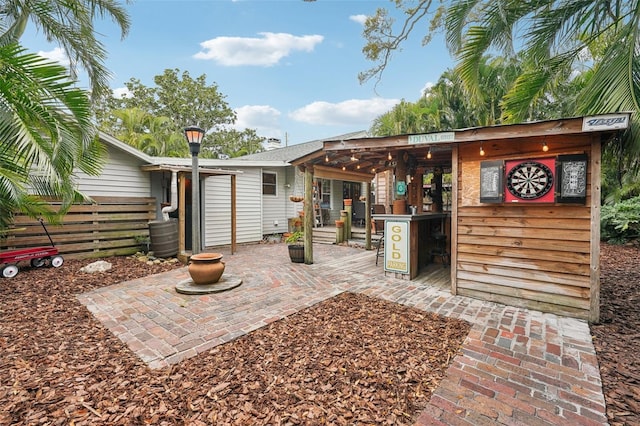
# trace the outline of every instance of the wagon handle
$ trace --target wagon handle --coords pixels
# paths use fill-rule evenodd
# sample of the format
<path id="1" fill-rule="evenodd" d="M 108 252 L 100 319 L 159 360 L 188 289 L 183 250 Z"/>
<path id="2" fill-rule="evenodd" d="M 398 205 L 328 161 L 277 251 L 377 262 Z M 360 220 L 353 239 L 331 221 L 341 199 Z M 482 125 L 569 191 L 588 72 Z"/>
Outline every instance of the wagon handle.
<path id="1" fill-rule="evenodd" d="M 42 218 L 40 218 L 38 219 L 42 226 L 50 242 L 52 247 L 56 247 L 55 246 L 51 237 L 46 227 Z"/>

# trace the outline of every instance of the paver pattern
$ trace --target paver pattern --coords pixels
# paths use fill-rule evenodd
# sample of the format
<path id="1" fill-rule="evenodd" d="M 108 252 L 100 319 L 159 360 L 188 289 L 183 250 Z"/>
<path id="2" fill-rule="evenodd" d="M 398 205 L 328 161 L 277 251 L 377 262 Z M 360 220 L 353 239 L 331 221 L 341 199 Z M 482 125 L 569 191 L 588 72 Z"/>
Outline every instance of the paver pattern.
<path id="1" fill-rule="evenodd" d="M 429 404 L 417 419 L 416 425 L 607 425 L 600 375 L 588 324 L 584 321 L 452 295 L 443 289 L 383 275 L 382 266 L 375 267 L 375 252 L 351 247 L 314 245 L 314 265 L 294 264 L 289 261 L 286 244 L 263 244 L 252 246 L 241 246 L 236 254 L 225 253 L 226 272 L 242 277 L 243 284 L 232 291 L 201 296 L 183 295 L 175 292 L 175 284 L 189 277 L 186 268 L 126 282 L 79 295 L 79 300 L 113 333 L 153 369 L 176 363 L 345 291 L 357 292 L 446 316 L 463 319 L 472 324 L 471 331 Z M 363 261 L 371 267 L 362 268 Z"/>

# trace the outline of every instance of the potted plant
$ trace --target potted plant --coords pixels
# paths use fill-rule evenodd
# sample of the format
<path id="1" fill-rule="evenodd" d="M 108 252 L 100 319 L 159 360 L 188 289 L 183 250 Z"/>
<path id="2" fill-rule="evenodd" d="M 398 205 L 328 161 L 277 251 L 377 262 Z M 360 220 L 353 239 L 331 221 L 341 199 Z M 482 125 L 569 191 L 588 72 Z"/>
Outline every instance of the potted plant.
<path id="1" fill-rule="evenodd" d="M 150 239 L 149 235 L 136 235 L 135 234 L 134 239 L 138 245 L 139 244 L 143 253 L 147 254 L 150 250 Z"/>
<path id="2" fill-rule="evenodd" d="M 291 261 L 295 263 L 304 263 L 304 246 L 303 242 L 304 232 L 299 230 L 292 233 L 287 237 L 285 241 L 288 245 L 288 249 Z"/>

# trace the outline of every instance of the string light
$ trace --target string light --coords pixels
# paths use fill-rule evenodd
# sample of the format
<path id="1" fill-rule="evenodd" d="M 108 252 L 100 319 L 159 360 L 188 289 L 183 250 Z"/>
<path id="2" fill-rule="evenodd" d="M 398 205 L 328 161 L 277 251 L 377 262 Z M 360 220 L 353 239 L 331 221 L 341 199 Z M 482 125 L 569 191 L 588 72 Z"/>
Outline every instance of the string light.
<path id="1" fill-rule="evenodd" d="M 542 144 L 542 148 L 543 152 L 547 152 L 549 149 L 548 144 L 547 146 L 546 142 L 545 140 Z"/>
<path id="2" fill-rule="evenodd" d="M 343 171 L 346 170 L 346 166 L 342 166 L 342 169 Z"/>
<path id="3" fill-rule="evenodd" d="M 372 169 L 372 173 L 375 173 L 376 171 L 375 167 L 373 168 Z"/>
<path id="4" fill-rule="evenodd" d="M 387 157 L 387 158 L 390 162 L 392 159 L 392 155 L 390 151 L 389 150 Z"/>
<path id="5" fill-rule="evenodd" d="M 358 170 L 359 168 L 360 170 L 361 165 L 359 164 L 356 166 Z"/>
<path id="6" fill-rule="evenodd" d="M 431 148 L 429 148 L 426 158 L 429 159 L 433 158 L 432 157 L 432 155 Z"/>
<path id="7" fill-rule="evenodd" d="M 480 148 L 480 152 L 479 150 L 480 156 L 484 156 L 485 154 L 485 152 L 483 148 L 483 144 L 481 142 Z"/>
<path id="8" fill-rule="evenodd" d="M 327 152 L 325 155 L 325 162 L 329 162 L 329 157 Z"/>

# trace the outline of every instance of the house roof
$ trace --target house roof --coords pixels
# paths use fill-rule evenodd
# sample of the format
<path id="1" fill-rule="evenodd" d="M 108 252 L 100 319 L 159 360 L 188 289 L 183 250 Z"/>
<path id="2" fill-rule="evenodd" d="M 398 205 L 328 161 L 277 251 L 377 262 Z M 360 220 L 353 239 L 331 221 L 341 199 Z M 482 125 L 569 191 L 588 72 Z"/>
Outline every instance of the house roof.
<path id="1" fill-rule="evenodd" d="M 362 130 L 328 138 L 315 140 L 298 144 L 283 147 L 258 153 L 246 155 L 236 159 L 243 161 L 274 161 L 291 162 L 318 151 L 322 151 L 324 142 L 331 140 L 345 140 L 357 138 L 365 138 L 369 136 L 368 132 Z"/>
<path id="2" fill-rule="evenodd" d="M 125 143 L 106 133 L 99 131 L 98 135 L 101 142 L 105 143 L 122 151 L 123 151 L 144 162 L 151 163 L 153 157 L 152 157 L 137 149 Z"/>
<path id="3" fill-rule="evenodd" d="M 215 159 L 199 158 L 199 168 L 214 168 L 261 167 L 272 167 L 287 166 L 292 161 L 322 151 L 324 142 L 331 140 L 344 140 L 368 137 L 368 133 L 364 131 L 357 131 L 333 137 L 311 141 L 245 156 L 227 159 Z M 189 167 L 192 163 L 191 157 L 182 158 L 176 157 L 158 157 L 150 156 L 108 134 L 100 132 L 99 137 L 102 142 L 126 152 L 151 166 L 157 166 L 165 169 Z M 155 168 L 146 167 L 150 170 Z"/>

